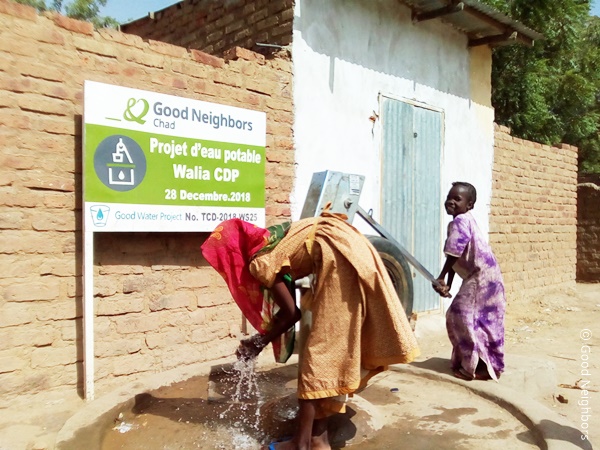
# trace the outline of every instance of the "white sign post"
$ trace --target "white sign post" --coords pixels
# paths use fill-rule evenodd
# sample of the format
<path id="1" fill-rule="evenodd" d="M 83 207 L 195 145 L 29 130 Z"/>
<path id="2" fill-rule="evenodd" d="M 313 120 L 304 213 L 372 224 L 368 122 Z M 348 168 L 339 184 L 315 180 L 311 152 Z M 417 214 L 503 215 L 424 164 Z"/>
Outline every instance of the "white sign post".
<path id="1" fill-rule="evenodd" d="M 146 91 L 86 81 L 84 87 L 83 155 L 84 302 L 83 309 L 85 398 L 94 399 L 94 284 L 94 232 L 194 232 L 211 231 L 223 220 L 239 218 L 260 226 L 265 224 L 265 169 L 266 115 L 260 112 Z"/>

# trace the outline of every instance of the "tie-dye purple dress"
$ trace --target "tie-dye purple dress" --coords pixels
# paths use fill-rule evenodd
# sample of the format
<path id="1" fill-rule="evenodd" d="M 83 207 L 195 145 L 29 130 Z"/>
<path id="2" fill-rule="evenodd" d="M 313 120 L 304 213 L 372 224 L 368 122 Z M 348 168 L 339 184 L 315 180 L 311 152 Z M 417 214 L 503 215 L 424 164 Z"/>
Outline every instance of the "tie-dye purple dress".
<path id="1" fill-rule="evenodd" d="M 496 259 L 472 215 L 468 212 L 457 216 L 448 226 L 448 234 L 443 253 L 459 258 L 452 268 L 463 280 L 460 290 L 454 298 L 446 314 L 446 325 L 449 337 L 453 347 L 451 362 L 453 370 L 462 369 L 474 377 L 476 368 L 480 359 L 486 363 L 489 374 L 495 381 L 504 368 L 504 316 L 506 303 L 502 275 Z"/>

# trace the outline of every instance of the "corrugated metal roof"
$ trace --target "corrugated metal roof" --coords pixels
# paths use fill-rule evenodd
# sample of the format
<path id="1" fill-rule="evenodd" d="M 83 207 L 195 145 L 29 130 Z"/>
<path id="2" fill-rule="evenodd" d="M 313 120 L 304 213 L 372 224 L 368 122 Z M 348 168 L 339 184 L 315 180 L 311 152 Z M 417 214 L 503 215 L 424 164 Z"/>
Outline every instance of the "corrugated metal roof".
<path id="1" fill-rule="evenodd" d="M 467 35 L 469 39 L 469 46 L 486 45 L 494 46 L 520 43 L 532 46 L 535 40 L 543 40 L 543 35 L 514 20 L 491 7 L 475 0 L 396 0 L 401 4 L 408 6 L 412 11 L 414 22 L 420 22 L 426 20 L 439 19 Z M 139 19 L 130 23 L 140 22 L 151 19 L 169 9 L 182 7 L 182 1 L 154 13 L 149 13 L 148 17 Z M 126 30 L 128 24 L 123 24 L 121 29 Z"/>
<path id="2" fill-rule="evenodd" d="M 469 45 L 503 45 L 515 43 L 522 43 L 528 45 L 533 45 L 534 41 L 543 39 L 543 35 L 514 20 L 491 7 L 475 0 L 397 0 L 401 3 L 409 7 L 413 14 L 413 20 L 417 22 L 439 18 L 467 35 L 469 39 Z"/>

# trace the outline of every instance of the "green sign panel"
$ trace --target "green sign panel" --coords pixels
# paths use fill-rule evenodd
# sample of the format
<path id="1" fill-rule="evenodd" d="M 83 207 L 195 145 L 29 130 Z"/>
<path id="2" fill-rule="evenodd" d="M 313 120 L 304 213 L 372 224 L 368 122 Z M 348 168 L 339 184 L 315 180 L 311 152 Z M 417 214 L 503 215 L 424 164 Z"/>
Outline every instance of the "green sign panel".
<path id="1" fill-rule="evenodd" d="M 85 227 L 94 231 L 212 231 L 218 223 L 235 216 L 264 227 L 264 191 L 266 119 L 264 113 L 149 92 L 86 81 L 84 112 L 84 181 Z"/>

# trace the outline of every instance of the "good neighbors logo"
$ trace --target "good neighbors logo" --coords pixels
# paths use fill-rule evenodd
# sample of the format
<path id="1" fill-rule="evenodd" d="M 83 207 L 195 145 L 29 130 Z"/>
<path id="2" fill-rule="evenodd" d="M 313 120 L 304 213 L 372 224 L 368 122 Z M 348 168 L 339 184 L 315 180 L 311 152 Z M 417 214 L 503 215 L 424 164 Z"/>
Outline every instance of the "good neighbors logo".
<path id="1" fill-rule="evenodd" d="M 146 124 L 144 118 L 147 114 L 149 110 L 149 102 L 145 99 L 140 99 L 130 98 L 127 102 L 126 108 L 123 114 L 123 117 L 126 121 L 135 122 L 141 125 Z"/>
<path id="2" fill-rule="evenodd" d="M 208 125 L 215 129 L 232 129 L 251 132 L 254 126 L 253 122 L 230 114 L 216 113 L 209 109 L 205 110 L 188 106 L 181 107 L 173 105 L 167 104 L 161 101 L 156 101 L 151 105 L 145 98 L 129 98 L 122 116 L 125 121 L 137 123 L 143 125 L 148 121 L 144 119 L 151 109 L 155 117 L 151 122 L 154 127 L 159 128 L 175 130 L 177 126 L 177 121 L 181 120 L 194 122 Z"/>

